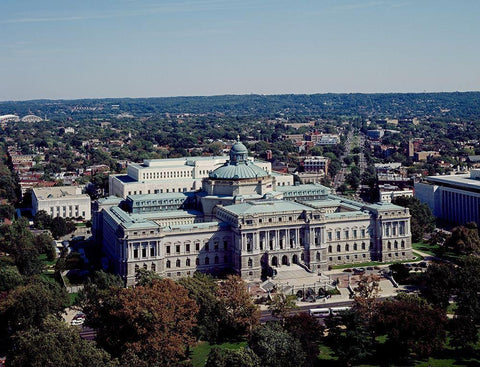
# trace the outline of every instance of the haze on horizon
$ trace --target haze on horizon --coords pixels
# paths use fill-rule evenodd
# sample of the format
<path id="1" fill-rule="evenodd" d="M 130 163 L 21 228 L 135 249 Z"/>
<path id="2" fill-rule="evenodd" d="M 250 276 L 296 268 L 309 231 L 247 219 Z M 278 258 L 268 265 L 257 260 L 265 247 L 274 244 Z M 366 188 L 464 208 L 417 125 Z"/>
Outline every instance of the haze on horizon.
<path id="1" fill-rule="evenodd" d="M 480 78 L 479 68 L 480 2 L 475 0 L 450 1 L 446 0 L 304 0 L 296 2 L 285 0 L 171 0 L 165 1 L 143 0 L 105 0 L 63 1 L 5 0 L 0 3 L 0 100 L 56 99 L 175 96 L 232 94 L 341 93 L 468 91 L 479 90 Z"/>

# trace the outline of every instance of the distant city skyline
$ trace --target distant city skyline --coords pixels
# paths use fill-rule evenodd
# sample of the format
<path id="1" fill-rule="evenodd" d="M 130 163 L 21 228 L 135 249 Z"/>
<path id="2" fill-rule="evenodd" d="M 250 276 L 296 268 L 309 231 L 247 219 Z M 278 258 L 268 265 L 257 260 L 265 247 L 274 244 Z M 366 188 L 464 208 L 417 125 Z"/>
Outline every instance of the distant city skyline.
<path id="1" fill-rule="evenodd" d="M 475 0 L 319 0 L 306 0 L 295 2 L 284 0 L 196 0 L 159 1 L 149 0 L 87 0 L 79 2 L 55 0 L 40 1 L 26 0 L 5 0 L 0 3 L 0 100 L 103 98 L 108 97 L 149 97 L 239 94 L 426 92 L 479 90 L 480 30 L 480 2 Z"/>

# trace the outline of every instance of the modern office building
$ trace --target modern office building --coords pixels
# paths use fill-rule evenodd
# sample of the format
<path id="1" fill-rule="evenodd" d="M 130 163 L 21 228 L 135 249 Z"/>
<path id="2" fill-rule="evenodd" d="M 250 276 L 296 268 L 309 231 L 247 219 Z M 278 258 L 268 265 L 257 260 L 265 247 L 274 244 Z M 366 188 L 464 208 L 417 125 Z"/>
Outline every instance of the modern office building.
<path id="1" fill-rule="evenodd" d="M 109 194 L 125 198 L 130 195 L 154 194 L 163 193 L 175 193 L 201 190 L 203 179 L 208 177 L 210 173 L 219 167 L 225 164 L 228 158 L 224 156 L 215 156 L 213 157 L 190 157 L 167 159 L 158 159 L 144 160 L 142 164 L 132 163 L 127 166 L 127 175 L 111 175 L 109 178 Z M 278 186 L 293 185 L 293 176 L 287 175 L 275 174 L 275 181 Z M 270 162 L 255 162 L 255 165 L 259 167 L 268 174 L 272 173 Z M 248 157 L 248 161 L 254 163 L 253 158 Z"/>
<path id="2" fill-rule="evenodd" d="M 45 187 L 33 188 L 32 193 L 32 213 L 34 216 L 37 212 L 42 210 L 53 217 L 72 218 L 76 218 L 81 217 L 85 220 L 91 220 L 91 199 L 87 194 L 83 194 L 81 188 L 76 186 L 55 186 L 53 187 Z"/>
<path id="3" fill-rule="evenodd" d="M 425 178 L 423 182 L 419 182 L 415 183 L 415 197 L 429 206 L 435 216 L 453 224 L 465 224 L 469 222 L 474 222 L 480 225 L 480 170 L 475 169 L 468 174 L 437 176 L 429 176 Z"/>
<path id="4" fill-rule="evenodd" d="M 238 141 L 232 147 L 229 160 L 210 172 L 202 181 L 202 188 L 196 192 L 154 193 L 143 195 L 131 195 L 117 206 L 120 199 L 110 198 L 100 200 L 97 204 L 93 229 L 100 237 L 111 268 L 125 280 L 126 285 L 134 285 L 136 272 L 141 268 L 155 271 L 163 276 L 175 278 L 192 275 L 196 271 L 215 273 L 232 271 L 249 280 L 258 280 L 263 276 L 272 274 L 274 268 L 296 263 L 310 272 L 321 273 L 334 264 L 351 264 L 373 260 L 386 261 L 412 259 L 409 209 L 386 203 L 366 204 L 332 195 L 331 189 L 318 184 L 277 186 L 269 172 L 248 159 L 248 150 Z"/>

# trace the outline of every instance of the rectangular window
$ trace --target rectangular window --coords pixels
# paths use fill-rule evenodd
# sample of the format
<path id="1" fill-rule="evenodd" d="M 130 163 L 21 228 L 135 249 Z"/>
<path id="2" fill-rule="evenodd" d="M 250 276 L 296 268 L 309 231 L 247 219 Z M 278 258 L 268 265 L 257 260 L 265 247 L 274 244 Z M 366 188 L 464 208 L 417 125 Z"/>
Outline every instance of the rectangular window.
<path id="1" fill-rule="evenodd" d="M 166 253 L 169 254 L 170 254 L 171 250 L 170 251 L 170 246 L 166 246 Z"/>
<path id="2" fill-rule="evenodd" d="M 185 246 L 187 254 L 188 253 L 190 252 L 190 244 L 186 244 Z"/>
<path id="3" fill-rule="evenodd" d="M 332 239 L 332 233 L 330 232 L 328 232 L 328 240 L 331 241 Z"/>
<path id="4" fill-rule="evenodd" d="M 138 250 L 136 247 L 133 252 L 133 256 L 134 258 L 138 258 Z"/>
<path id="5" fill-rule="evenodd" d="M 353 236 L 356 240 L 357 236 L 357 230 L 353 230 Z"/>
<path id="6" fill-rule="evenodd" d="M 176 253 L 180 253 L 180 245 L 176 245 Z"/>
<path id="7" fill-rule="evenodd" d="M 152 247 L 150 249 L 150 256 L 153 257 L 155 256 L 155 249 L 156 248 Z"/>
<path id="8" fill-rule="evenodd" d="M 337 240 L 340 240 L 340 231 L 338 231 L 337 230 L 336 235 Z"/>
<path id="9" fill-rule="evenodd" d="M 147 250 L 144 246 L 142 249 L 142 258 L 148 257 L 147 256 Z"/>

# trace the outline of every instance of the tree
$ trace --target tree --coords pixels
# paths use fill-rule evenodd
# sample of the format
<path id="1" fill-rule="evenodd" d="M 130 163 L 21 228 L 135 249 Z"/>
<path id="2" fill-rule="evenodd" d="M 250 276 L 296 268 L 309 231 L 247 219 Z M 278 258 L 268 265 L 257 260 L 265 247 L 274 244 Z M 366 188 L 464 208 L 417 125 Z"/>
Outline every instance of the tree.
<path id="1" fill-rule="evenodd" d="M 0 313 L 1 317 L 11 331 L 24 330 L 41 325 L 41 324 L 48 314 L 60 318 L 61 314 L 69 302 L 69 297 L 65 290 L 56 283 L 49 282 L 38 278 L 33 278 L 30 283 L 23 286 L 19 286 L 10 292 L 4 299 L 0 301 Z"/>
<path id="2" fill-rule="evenodd" d="M 290 333 L 295 339 L 299 340 L 300 344 L 306 355 L 305 365 L 315 365 L 318 358 L 320 342 L 322 338 L 325 329 L 323 325 L 320 324 L 316 318 L 305 312 L 289 316 L 284 319 L 284 329 Z"/>
<path id="3" fill-rule="evenodd" d="M 7 266 L 0 267 L 0 292 L 9 291 L 24 283 L 24 279 L 15 266 Z"/>
<path id="4" fill-rule="evenodd" d="M 255 325 L 258 324 L 259 318 L 258 309 L 254 304 L 247 290 L 247 287 L 244 281 L 238 276 L 234 275 L 229 275 L 225 281 L 221 282 L 217 290 L 217 296 L 226 311 L 226 327 L 230 334 L 230 336 L 235 338 L 250 333 Z"/>
<path id="5" fill-rule="evenodd" d="M 136 285 L 144 286 L 149 285 L 154 281 L 152 280 L 160 280 L 161 278 L 159 274 L 154 271 L 150 270 L 143 269 L 139 269 L 136 273 L 135 277 L 136 281 Z"/>
<path id="6" fill-rule="evenodd" d="M 296 297 L 295 295 L 286 295 L 281 293 L 274 295 L 272 300 L 268 306 L 268 308 L 271 312 L 273 316 L 278 317 L 282 320 L 283 325 L 283 321 L 287 316 L 293 309 L 297 308 L 295 301 Z"/>
<path id="7" fill-rule="evenodd" d="M 40 210 L 35 214 L 34 219 L 34 226 L 38 229 L 48 229 L 51 227 L 52 217 L 45 211 L 44 210 Z"/>
<path id="8" fill-rule="evenodd" d="M 65 220 L 64 218 L 60 217 L 56 217 L 52 219 L 50 229 L 54 238 L 58 239 L 59 238 L 75 231 L 75 224 L 70 220 Z"/>
<path id="9" fill-rule="evenodd" d="M 15 209 L 12 205 L 6 204 L 0 204 L 0 219 L 4 219 L 6 218 L 12 220 L 14 217 L 15 213 Z"/>
<path id="10" fill-rule="evenodd" d="M 82 366 L 113 367 L 118 365 L 118 362 L 112 360 L 109 354 L 96 346 L 94 342 L 82 339 L 79 334 L 77 328 L 71 327 L 49 315 L 41 325 L 19 332 L 13 336 L 13 347 L 7 355 L 8 365 L 14 367 L 33 367 L 48 366 L 69 367 Z"/>
<path id="11" fill-rule="evenodd" d="M 38 252 L 46 254 L 48 260 L 51 261 L 55 259 L 56 257 L 56 248 L 55 243 L 51 236 L 47 233 L 42 233 L 34 237 L 34 244 Z"/>
<path id="12" fill-rule="evenodd" d="M 411 216 L 411 225 L 412 241 L 417 242 L 423 240 L 424 234 L 432 232 L 435 228 L 435 218 L 432 214 L 430 209 L 427 204 L 421 203 L 417 197 L 411 197 L 401 196 L 393 199 L 391 203 L 401 206 L 406 207 L 409 209 Z"/>
<path id="13" fill-rule="evenodd" d="M 369 322 L 375 317 L 378 311 L 379 302 L 378 300 L 380 289 L 380 277 L 376 275 L 362 275 L 359 280 L 357 285 L 354 289 L 355 294 L 354 299 L 354 303 L 353 308 L 359 313 L 361 317 Z"/>
<path id="14" fill-rule="evenodd" d="M 259 358 L 251 349 L 243 348 L 234 350 L 228 349 L 221 349 L 217 347 L 213 347 L 209 354 L 206 362 L 205 367 L 259 367 L 261 366 Z"/>
<path id="15" fill-rule="evenodd" d="M 401 284 L 405 284 L 405 281 L 408 279 L 410 270 L 407 266 L 401 263 L 395 263 L 391 265 L 390 264 L 389 268 L 392 272 L 392 274 L 394 278 L 397 282 Z"/>
<path id="16" fill-rule="evenodd" d="M 360 362 L 373 354 L 375 341 L 371 334 L 371 328 L 368 321 L 356 309 L 351 309 L 340 314 L 329 318 L 324 321 L 328 330 L 328 335 L 327 340 L 328 344 L 340 361 L 347 366 Z"/>
<path id="17" fill-rule="evenodd" d="M 476 254 L 480 254 L 480 238 L 478 228 L 476 223 L 469 223 L 464 226 L 458 226 L 453 229 L 451 235 L 446 239 L 445 244 L 446 247 L 450 248 L 458 254 L 462 254 L 467 255 L 475 253 Z"/>
<path id="18" fill-rule="evenodd" d="M 423 300 L 415 296 L 402 294 L 397 296 L 395 300 L 388 300 L 382 303 L 377 318 L 376 327 L 380 335 L 387 334 L 387 340 L 384 345 L 386 350 L 386 355 L 394 358 L 403 359 L 407 357 L 412 353 L 420 357 L 427 356 L 443 347 L 446 337 L 445 331 L 447 320 L 445 315 L 441 310 L 432 308 Z"/>
<path id="19" fill-rule="evenodd" d="M 34 244 L 34 239 L 32 234 L 28 228 L 28 220 L 21 218 L 15 221 L 12 225 L 0 227 L 1 231 L 0 236 L 0 249 L 8 253 L 12 256 L 19 271 L 23 275 L 31 276 L 32 275 L 39 274 L 43 269 L 43 265 L 38 256 L 39 254 Z"/>
<path id="20" fill-rule="evenodd" d="M 194 331 L 197 338 L 214 343 L 224 340 L 230 333 L 227 324 L 227 313 L 223 302 L 216 296 L 217 288 L 217 284 L 212 276 L 198 272 L 196 272 L 193 277 L 187 277 L 179 279 L 179 283 L 187 289 L 189 293 L 189 297 L 195 301 L 199 307 L 198 316 L 198 322 Z"/>
<path id="21" fill-rule="evenodd" d="M 187 290 L 169 279 L 152 280 L 150 285 L 124 289 L 112 287 L 107 292 L 103 292 L 95 299 L 90 299 L 85 306 L 84 310 L 87 316 L 86 323 L 97 330 L 97 342 L 115 357 L 120 357 L 126 363 L 133 358 L 153 366 L 173 365 L 185 357 L 187 349 L 194 341 L 192 330 L 196 324 L 196 314 L 198 309 L 194 301 L 189 298 Z"/>
<path id="22" fill-rule="evenodd" d="M 301 346 L 300 341 L 296 339 L 289 333 L 283 329 L 279 323 L 275 322 L 270 322 L 256 328 L 253 333 L 249 345 L 250 347 L 261 360 L 261 365 L 275 367 L 300 366 L 304 365 L 305 358 L 305 354 Z"/>
<path id="23" fill-rule="evenodd" d="M 422 286 L 421 291 L 423 297 L 431 304 L 436 307 L 446 310 L 449 305 L 450 298 L 456 286 L 456 276 L 454 268 L 450 265 L 446 264 L 432 263 L 428 267 L 426 271 L 421 278 L 421 282 Z"/>
<path id="24" fill-rule="evenodd" d="M 459 349 L 463 349 L 465 351 L 472 351 L 475 347 L 478 341 L 478 330 L 475 324 L 470 316 L 456 315 L 449 323 L 448 327 L 449 331 L 449 335 L 450 339 L 449 344 Z"/>

